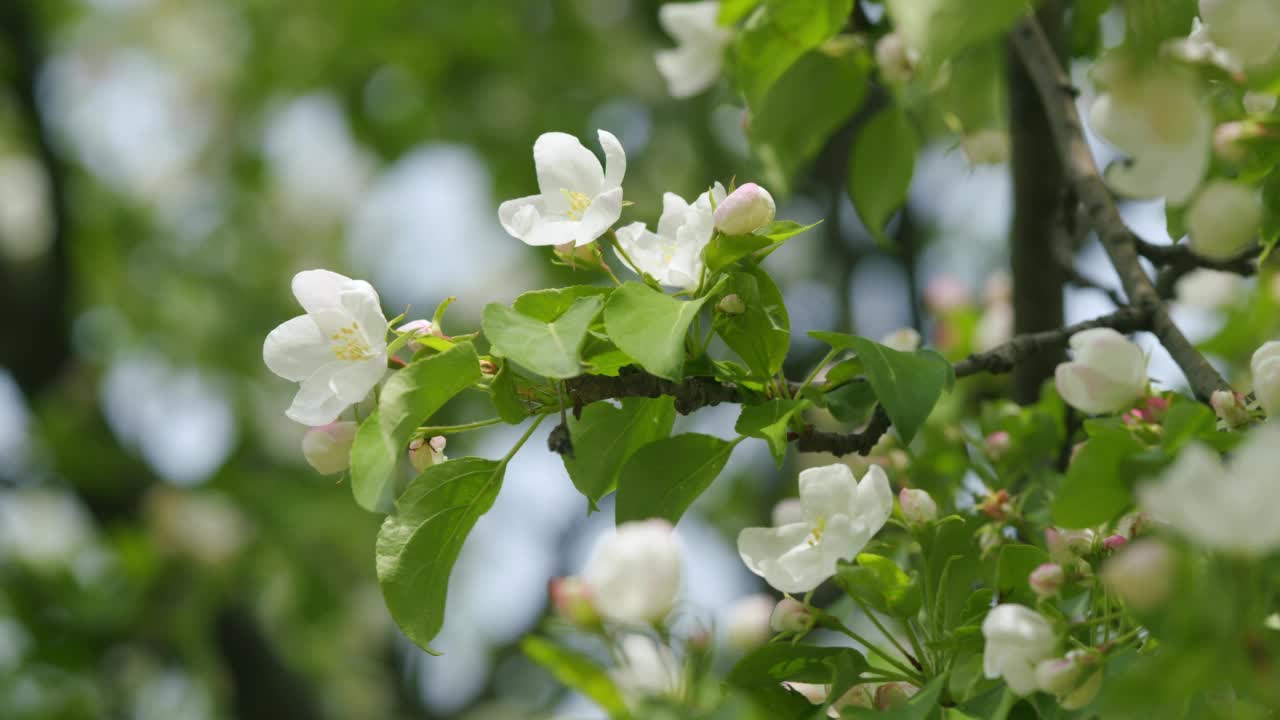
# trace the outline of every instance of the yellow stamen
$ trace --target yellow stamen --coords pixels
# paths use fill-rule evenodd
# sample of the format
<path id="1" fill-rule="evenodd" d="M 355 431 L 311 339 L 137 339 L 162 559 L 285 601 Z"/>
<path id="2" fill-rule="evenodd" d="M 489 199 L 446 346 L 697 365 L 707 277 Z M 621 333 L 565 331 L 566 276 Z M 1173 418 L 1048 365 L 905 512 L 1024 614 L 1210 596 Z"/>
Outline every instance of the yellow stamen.
<path id="1" fill-rule="evenodd" d="M 372 354 L 368 343 L 360 333 L 358 323 L 353 322 L 350 327 L 343 327 L 330 337 L 334 341 L 331 346 L 334 357 L 339 360 L 354 362 L 370 358 Z"/>
<path id="2" fill-rule="evenodd" d="M 570 219 L 577 221 L 581 220 L 585 212 L 591 203 L 591 199 L 585 193 L 573 191 L 562 188 L 560 192 L 565 196 L 569 203 L 569 209 L 567 214 Z"/>

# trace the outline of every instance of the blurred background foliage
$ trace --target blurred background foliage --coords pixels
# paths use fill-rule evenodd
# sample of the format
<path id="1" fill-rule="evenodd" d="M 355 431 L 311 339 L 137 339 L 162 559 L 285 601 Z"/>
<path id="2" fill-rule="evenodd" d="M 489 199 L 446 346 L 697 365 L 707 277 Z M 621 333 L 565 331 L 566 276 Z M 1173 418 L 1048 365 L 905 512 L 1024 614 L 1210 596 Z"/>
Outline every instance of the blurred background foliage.
<path id="1" fill-rule="evenodd" d="M 459 297 L 445 331 L 472 331 L 483 306 L 533 288 L 593 280 L 506 236 L 496 222 L 497 202 L 533 192 L 532 142 L 542 131 L 567 131 L 594 143 L 595 128 L 612 130 L 628 150 L 628 218 L 655 222 L 664 190 L 692 197 L 714 180 L 747 179 L 761 169 L 749 152 L 741 99 L 725 85 L 686 102 L 671 99 L 653 64 L 653 51 L 671 44 L 657 26 L 657 2 L 634 0 L 329 0 L 317 3 L 247 0 L 12 0 L 0 10 L 0 422 L 0 711 L 3 718 L 508 718 L 538 710 L 575 718 L 590 714 L 515 651 L 515 643 L 544 613 L 546 580 L 578 569 L 594 532 L 612 524 L 611 510 L 589 517 L 558 459 L 533 442 L 518 455 L 497 508 L 478 525 L 455 572 L 441 658 L 430 659 L 399 636 L 382 605 L 371 562 L 378 519 L 356 507 L 345 484 L 318 476 L 301 461 L 301 428 L 282 417 L 292 389 L 262 366 L 260 343 L 271 327 L 298 313 L 287 282 L 295 271 L 322 266 L 373 282 L 391 315 L 427 316 L 445 296 Z M 991 271 L 1005 264 L 1010 179 L 1003 165 L 969 167 L 945 118 L 925 116 L 935 138 L 918 159 L 907 211 L 892 224 L 894 250 L 877 245 L 858 221 L 843 189 L 850 136 L 840 132 L 795 179 L 779 217 L 825 224 L 769 258 L 792 315 L 794 370 L 822 355 L 808 329 L 852 330 L 872 337 L 915 324 L 952 356 L 1009 333 L 1008 281 Z M 759 588 L 732 551 L 733 532 L 762 517 L 785 488 L 763 450 L 740 454 L 680 528 L 698 570 L 690 575 L 689 599 L 714 627 L 716 609 Z M 930 429 L 919 482 L 954 486 L 966 469 L 963 438 Z M 1003 104 L 1001 52 L 978 49 L 972 87 L 952 86 L 989 115 Z M 459 437 L 448 452 L 499 457 L 514 439 L 497 432 L 475 443 Z M 1068 321 L 1111 307 L 1101 292 L 1085 289 L 1068 296 Z M 1150 203 L 1130 206 L 1131 220 L 1163 236 L 1163 211 Z M 734 419 L 712 408 L 680 421 L 713 433 Z M 1109 279 L 1097 247 L 1080 250 Z M 984 430 L 1015 422 L 995 415 Z"/>

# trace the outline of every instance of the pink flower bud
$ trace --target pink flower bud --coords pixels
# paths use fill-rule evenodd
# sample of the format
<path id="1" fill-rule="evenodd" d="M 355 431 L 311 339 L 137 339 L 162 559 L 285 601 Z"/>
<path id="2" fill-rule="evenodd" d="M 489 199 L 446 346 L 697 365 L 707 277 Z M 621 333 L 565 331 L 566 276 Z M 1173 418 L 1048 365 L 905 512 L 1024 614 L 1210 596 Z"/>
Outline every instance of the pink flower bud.
<path id="1" fill-rule="evenodd" d="M 1210 403 L 1219 419 L 1230 429 L 1238 428 L 1248 424 L 1251 418 L 1244 398 L 1241 393 L 1229 390 L 1219 390 L 1212 393 Z"/>
<path id="2" fill-rule="evenodd" d="M 985 445 L 987 453 L 992 460 L 999 460 L 1005 456 L 1011 447 L 1011 439 L 1009 433 L 1005 431 L 996 431 L 987 436 L 985 440 Z"/>
<path id="3" fill-rule="evenodd" d="M 594 628 L 600 626 L 601 618 L 594 605 L 590 588 L 584 580 L 575 576 L 555 578 L 550 581 L 549 592 L 553 606 L 560 617 L 574 625 L 583 628 Z"/>
<path id="4" fill-rule="evenodd" d="M 443 436 L 436 436 L 427 440 L 420 438 L 413 440 L 409 446 L 409 458 L 413 467 L 420 473 L 432 466 L 443 462 L 447 459 L 443 453 L 447 439 Z"/>
<path id="5" fill-rule="evenodd" d="M 804 633 L 813 627 L 815 620 L 812 610 L 803 604 L 791 598 L 784 598 L 776 604 L 771 614 L 769 623 L 771 628 L 776 632 Z"/>
<path id="6" fill-rule="evenodd" d="M 1102 580 L 1127 603 L 1137 610 L 1151 610 L 1163 604 L 1173 589 L 1174 558 L 1169 547 L 1161 541 L 1153 538 L 1145 538 L 1131 543 L 1108 561 L 1102 572 Z"/>
<path id="7" fill-rule="evenodd" d="M 1128 538 L 1120 534 L 1114 534 L 1103 539 L 1102 544 L 1105 549 L 1113 551 L 1118 549 L 1123 546 L 1128 542 Z"/>
<path id="8" fill-rule="evenodd" d="M 938 275 L 931 278 L 927 283 L 924 290 L 925 302 L 934 312 L 943 313 L 970 305 L 972 301 L 969 290 L 962 281 L 951 275 Z"/>
<path id="9" fill-rule="evenodd" d="M 1236 163 L 1243 162 L 1250 157 L 1252 150 L 1250 146 L 1254 141 L 1264 137 L 1266 133 L 1262 126 L 1257 123 L 1249 121 L 1234 121 L 1218 125 L 1213 134 L 1213 147 L 1216 154 L 1225 161 Z"/>
<path id="10" fill-rule="evenodd" d="M 926 490 L 903 488 L 899 494 L 899 503 L 904 517 L 909 525 L 922 525 L 936 520 L 938 516 L 938 508 L 936 503 Z"/>
<path id="11" fill-rule="evenodd" d="M 1057 562 L 1068 562 L 1091 552 L 1095 536 L 1094 532 L 1088 529 L 1072 530 L 1060 530 L 1056 528 L 1050 527 L 1045 532 L 1049 555 Z"/>
<path id="12" fill-rule="evenodd" d="M 349 421 L 339 421 L 320 426 L 309 428 L 303 437 L 302 450 L 305 459 L 316 471 L 326 475 L 340 472 L 349 468 L 350 452 L 357 428 L 357 423 Z"/>
<path id="13" fill-rule="evenodd" d="M 1046 563 L 1040 565 L 1032 571 L 1028 577 L 1028 582 L 1031 588 L 1041 600 L 1056 596 L 1060 591 L 1065 581 L 1065 574 L 1062 567 L 1055 563 Z"/>
<path id="14" fill-rule="evenodd" d="M 424 346 L 417 342 L 414 338 L 426 337 L 432 335 L 441 336 L 441 334 L 430 321 L 423 319 L 419 319 L 404 324 L 395 329 L 397 332 L 410 335 L 411 339 L 408 342 L 407 346 L 411 351 L 415 351 L 421 350 Z"/>
<path id="15" fill-rule="evenodd" d="M 714 213 L 714 227 L 722 233 L 729 235 L 742 235 L 751 233 L 771 223 L 775 217 L 776 207 L 773 198 L 765 189 L 754 183 L 746 183 L 738 188 L 719 203 Z"/>
<path id="16" fill-rule="evenodd" d="M 1063 657 L 1045 660 L 1036 665 L 1035 670 L 1036 685 L 1042 691 L 1055 695 L 1065 709 L 1078 709 L 1089 703 L 1096 695 L 1101 682 L 1102 675 L 1098 667 L 1098 659 L 1096 654 L 1090 651 L 1076 649 L 1069 652 Z"/>
<path id="17" fill-rule="evenodd" d="M 887 710 L 905 705 L 918 691 L 917 687 L 907 682 L 886 682 L 877 688 L 874 699 L 875 710 Z"/>
<path id="18" fill-rule="evenodd" d="M 869 684 L 860 684 L 854 686 L 832 704 L 828 712 L 829 717 L 840 717 L 840 711 L 846 708 L 856 708 L 873 709 L 875 705 L 875 695 L 873 686 Z"/>

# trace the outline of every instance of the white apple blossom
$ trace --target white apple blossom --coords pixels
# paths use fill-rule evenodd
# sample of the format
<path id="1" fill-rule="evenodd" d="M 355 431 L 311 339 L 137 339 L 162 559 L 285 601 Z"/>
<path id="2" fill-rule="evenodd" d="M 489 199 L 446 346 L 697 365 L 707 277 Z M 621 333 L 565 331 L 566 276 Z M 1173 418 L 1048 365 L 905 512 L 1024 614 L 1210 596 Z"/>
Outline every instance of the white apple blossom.
<path id="1" fill-rule="evenodd" d="M 1250 421 L 1251 417 L 1244 398 L 1240 393 L 1230 390 L 1216 390 L 1211 394 L 1210 403 L 1216 415 L 1228 429 L 1234 429 L 1247 425 Z"/>
<path id="2" fill-rule="evenodd" d="M 605 166 L 573 136 L 558 132 L 543 133 L 536 141 L 533 152 L 540 194 L 505 201 L 499 208 L 499 218 L 504 230 L 529 245 L 537 246 L 573 244 L 582 247 L 604 234 L 620 217 L 623 204 L 622 182 L 626 168 L 625 152 L 617 137 L 604 130 L 598 130 L 598 136 L 606 158 Z"/>
<path id="3" fill-rule="evenodd" d="M 681 669 L 674 655 L 668 647 L 647 636 L 638 634 L 626 634 L 618 644 L 619 665 L 611 674 L 615 683 L 629 703 L 636 703 L 647 697 L 678 695 L 680 685 Z"/>
<path id="4" fill-rule="evenodd" d="M 1198 268 L 1185 275 L 1175 283 L 1175 295 L 1178 302 L 1202 308 L 1211 309 L 1232 304 L 1241 299 L 1245 293 L 1246 281 L 1239 274 L 1205 268 Z"/>
<path id="5" fill-rule="evenodd" d="M 281 377 L 302 384 L 287 412 L 288 417 L 305 425 L 318 426 L 333 422 L 345 408 L 364 399 L 387 371 L 386 337 L 387 325 L 377 293 L 368 283 L 325 270 L 308 270 L 296 274 L 292 282 L 293 293 L 307 313 L 282 323 L 268 335 L 263 345 L 263 360 L 270 370 Z"/>
<path id="6" fill-rule="evenodd" d="M 303 437 L 302 448 L 304 459 L 320 474 L 333 474 L 346 470 L 349 466 L 350 451 L 358 425 L 351 421 L 339 421 L 320 426 L 309 428 Z"/>
<path id="7" fill-rule="evenodd" d="M 658 51 L 655 55 L 656 65 L 667 83 L 670 94 L 677 98 L 691 97 L 705 90 L 715 83 L 721 72 L 724 49 L 732 38 L 732 33 L 718 24 L 720 5 L 719 0 L 705 0 L 698 2 L 676 3 L 664 3 L 658 10 L 659 24 L 676 41 L 677 47 Z"/>
<path id="8" fill-rule="evenodd" d="M 1148 380 L 1146 368 L 1147 359 L 1142 349 L 1112 328 L 1094 328 L 1074 334 L 1069 341 L 1075 360 L 1057 365 L 1055 374 L 1056 386 L 1064 401 L 1082 412 L 1096 414 L 1117 412 L 1126 408 L 1146 392 Z"/>
<path id="9" fill-rule="evenodd" d="M 1168 545 L 1156 538 L 1143 538 L 1129 544 L 1108 560 L 1101 573 L 1101 577 L 1106 586 L 1132 608 L 1142 611 L 1152 610 L 1165 602 L 1172 594 L 1174 575 L 1174 557 Z"/>
<path id="10" fill-rule="evenodd" d="M 1260 196 L 1256 190 L 1232 181 L 1216 179 L 1206 184 L 1193 201 L 1186 215 L 1190 249 L 1196 254 L 1211 259 L 1225 260 L 1234 257 L 1243 251 L 1257 236 L 1262 218 L 1262 206 Z"/>
<path id="11" fill-rule="evenodd" d="M 1106 180 L 1113 189 L 1124 195 L 1141 198 L 1164 197 L 1173 205 L 1181 205 L 1191 197 L 1208 168 L 1214 120 L 1205 104 L 1197 77 L 1189 70 L 1167 63 L 1144 66 L 1140 69 L 1116 54 L 1102 57 L 1095 67 L 1096 80 L 1106 89 L 1090 107 L 1089 122 L 1095 132 L 1129 156 L 1126 161 L 1113 163 L 1106 171 Z"/>
<path id="12" fill-rule="evenodd" d="M 448 458 L 443 454 L 448 440 L 443 436 L 435 436 L 430 438 L 416 438 L 409 444 L 408 449 L 410 463 L 419 473 L 423 472 L 431 466 L 445 462 Z"/>
<path id="13" fill-rule="evenodd" d="M 712 202 L 722 202 L 726 196 L 723 186 L 717 182 L 711 190 L 700 194 L 692 204 L 671 192 L 664 193 L 664 207 L 655 232 L 651 232 L 644 223 L 636 222 L 620 228 L 616 233 L 619 246 L 640 272 L 650 275 L 662 285 L 693 291 L 701 281 L 704 267 L 703 252 L 714 232 Z"/>
<path id="14" fill-rule="evenodd" d="M 597 610 L 608 619 L 621 623 L 642 624 L 661 621 L 673 607 L 681 583 L 683 551 L 671 525 L 664 521 L 657 519 L 624 523 L 597 543 L 582 574 L 593 596 Z"/>
<path id="15" fill-rule="evenodd" d="M 726 197 L 717 200 L 714 216 L 714 225 L 717 230 L 728 235 L 746 235 L 767 226 L 774 220 L 776 213 L 776 204 L 770 193 L 762 187 L 754 183 L 746 183 L 736 189 Z"/>
<path id="16" fill-rule="evenodd" d="M 1028 584 L 1039 599 L 1045 599 L 1056 596 L 1060 591 L 1066 579 L 1062 566 L 1056 563 L 1043 563 L 1035 568 L 1028 576 Z"/>
<path id="17" fill-rule="evenodd" d="M 780 526 L 798 522 L 803 522 L 805 517 L 805 513 L 803 504 L 800 499 L 794 498 L 786 498 L 778 502 L 774 507 L 771 513 L 771 521 L 774 526 Z"/>
<path id="18" fill-rule="evenodd" d="M 1172 465 L 1164 471 L 1159 480 L 1140 487 L 1138 493 L 1141 504 L 1154 518 L 1167 524 L 1193 541 L 1208 548 L 1248 555 L 1263 555 L 1280 548 L 1280 524 L 1275 521 L 1276 508 L 1280 506 L 1280 483 L 1276 482 L 1276 469 L 1280 462 L 1280 424 L 1266 423 L 1253 430 L 1225 465 L 1217 452 L 1197 442 L 1186 446 Z"/>
<path id="19" fill-rule="evenodd" d="M 777 632 L 801 633 L 806 632 L 814 626 L 815 616 L 813 610 L 804 604 L 790 597 L 785 597 L 779 600 L 772 610 L 769 622 L 772 629 Z"/>
<path id="20" fill-rule="evenodd" d="M 1007 162 L 1010 154 L 1010 139 L 1009 134 L 1006 130 L 991 128 L 987 128 L 968 133 L 961 138 L 960 147 L 970 165 L 999 164 Z"/>
<path id="21" fill-rule="evenodd" d="M 853 558 L 882 527 L 892 512 L 893 498 L 886 475 L 879 466 L 872 465 L 859 483 L 848 466 L 841 463 L 803 470 L 799 477 L 799 492 L 805 520 L 773 528 L 746 528 L 739 534 L 738 549 L 743 561 L 752 572 L 763 577 L 772 587 L 787 593 L 808 592 L 834 574 L 840 560 Z"/>
<path id="22" fill-rule="evenodd" d="M 1280 4 L 1272 0 L 1200 0 L 1199 5 L 1200 16 L 1211 40 L 1228 51 L 1246 67 L 1264 65 L 1275 59 L 1280 50 Z"/>
<path id="23" fill-rule="evenodd" d="M 1269 417 L 1280 416 L 1280 341 L 1273 340 L 1265 343 L 1257 349 L 1251 358 L 1250 366 L 1253 379 L 1254 393 L 1259 404 Z"/>
<path id="24" fill-rule="evenodd" d="M 1024 606 L 1015 604 L 999 604 L 989 612 L 982 625 L 982 631 L 985 641 L 983 661 L 984 675 L 988 678 L 1002 677 L 1015 694 L 1026 695 L 1037 690 L 1036 667 L 1040 662 L 1053 656 L 1059 643 L 1052 627 L 1040 614 Z"/>

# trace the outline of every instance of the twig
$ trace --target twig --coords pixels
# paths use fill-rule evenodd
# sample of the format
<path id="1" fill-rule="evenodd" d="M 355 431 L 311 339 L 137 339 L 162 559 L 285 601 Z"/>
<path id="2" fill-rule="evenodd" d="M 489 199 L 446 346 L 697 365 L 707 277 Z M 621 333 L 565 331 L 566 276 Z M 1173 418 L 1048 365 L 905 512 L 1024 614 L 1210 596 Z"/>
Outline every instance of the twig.
<path id="1" fill-rule="evenodd" d="M 1123 333 L 1128 333 L 1149 328 L 1149 312 L 1141 308 L 1124 307 L 1110 314 L 1055 330 L 1021 335 L 988 351 L 973 354 L 956 364 L 955 371 L 958 378 L 981 373 L 1002 373 L 1011 371 L 1023 357 L 1047 349 L 1058 348 L 1066 345 L 1072 335 L 1093 328 L 1108 327 Z"/>
<path id="2" fill-rule="evenodd" d="M 1181 278 L 1198 269 L 1206 269 L 1232 273 L 1243 276 L 1256 274 L 1258 267 L 1257 259 L 1262 251 L 1262 247 L 1256 245 L 1235 257 L 1224 260 L 1213 260 L 1195 255 L 1185 244 L 1157 245 L 1136 238 L 1136 247 L 1141 255 L 1162 268 L 1158 274 L 1155 286 L 1160 296 L 1167 299 L 1175 297 L 1177 283 Z"/>
<path id="3" fill-rule="evenodd" d="M 816 430 L 812 425 L 807 425 L 800 433 L 789 433 L 789 439 L 796 441 L 798 450 L 802 452 L 826 452 L 838 456 L 855 453 L 861 455 L 867 455 L 892 424 L 882 405 L 877 407 L 869 423 L 862 431 L 850 433 L 837 433 Z"/>
<path id="4" fill-rule="evenodd" d="M 1062 159 L 1067 177 L 1120 278 L 1126 293 L 1134 306 L 1149 309 L 1151 329 L 1185 374 L 1195 394 L 1206 402 L 1213 391 L 1230 387 L 1223 378 L 1193 346 L 1171 320 L 1167 308 L 1140 263 L 1136 239 L 1124 223 L 1094 161 L 1084 136 L 1070 81 L 1038 23 L 1030 16 L 1013 31 L 1012 41 L 1034 83 L 1047 112 L 1058 152 Z"/>

